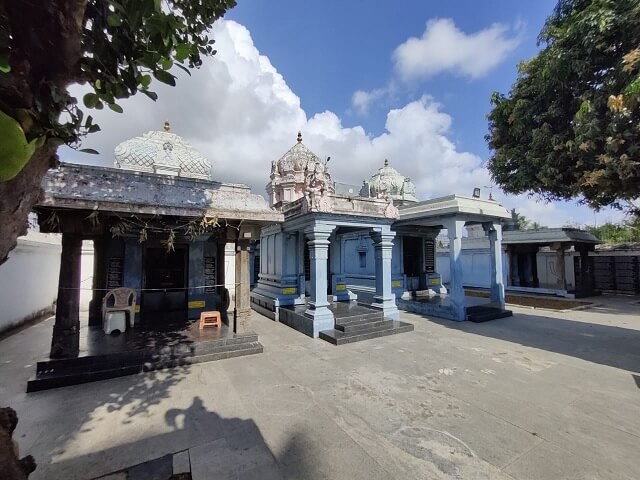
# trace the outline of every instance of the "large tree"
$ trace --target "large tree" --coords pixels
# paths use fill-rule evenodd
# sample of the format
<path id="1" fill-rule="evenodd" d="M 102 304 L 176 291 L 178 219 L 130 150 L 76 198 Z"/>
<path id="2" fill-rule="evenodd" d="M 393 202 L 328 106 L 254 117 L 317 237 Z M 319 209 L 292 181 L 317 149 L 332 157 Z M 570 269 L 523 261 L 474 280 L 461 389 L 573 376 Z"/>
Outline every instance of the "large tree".
<path id="1" fill-rule="evenodd" d="M 83 98 L 84 109 L 108 107 L 117 112 L 123 112 L 117 100 L 142 92 L 154 100 L 158 97 L 151 89 L 153 80 L 175 85 L 174 67 L 187 71 L 202 64 L 201 57 L 214 54 L 213 41 L 207 37 L 207 29 L 229 9 L 235 5 L 235 0 L 0 0 L 0 263 L 5 261 L 10 250 L 15 247 L 17 237 L 25 232 L 27 216 L 41 196 L 40 182 L 47 170 L 57 164 L 57 148 L 63 144 L 78 147 L 83 136 L 100 129 L 67 90 L 73 84 L 87 84 L 91 90 Z"/>
<path id="2" fill-rule="evenodd" d="M 535 57 L 520 64 L 518 77 L 508 96 L 498 93 L 493 93 L 487 140 L 493 153 L 488 166 L 494 180 L 508 193 L 528 193 L 549 200 L 577 198 L 595 208 L 611 206 L 637 211 L 638 206 L 631 203 L 640 196 L 640 2 L 636 0 L 560 0 L 553 13 L 547 20 L 539 38 L 543 48 Z"/>

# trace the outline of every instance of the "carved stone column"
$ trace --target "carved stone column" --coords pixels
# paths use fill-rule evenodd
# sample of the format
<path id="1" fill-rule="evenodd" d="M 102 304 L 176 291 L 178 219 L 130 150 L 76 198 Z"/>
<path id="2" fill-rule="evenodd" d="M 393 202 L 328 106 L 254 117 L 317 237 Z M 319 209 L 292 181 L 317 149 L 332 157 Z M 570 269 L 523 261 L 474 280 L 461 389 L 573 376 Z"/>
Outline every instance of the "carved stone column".
<path id="1" fill-rule="evenodd" d="M 399 313 L 396 305 L 395 296 L 392 290 L 391 279 L 393 240 L 396 234 L 387 227 L 377 228 L 369 232 L 374 243 L 376 274 L 375 282 L 376 288 L 376 292 L 372 306 L 383 310 L 384 316 L 392 319 L 399 320 Z"/>
<path id="2" fill-rule="evenodd" d="M 94 256 L 92 292 L 92 299 L 89 305 L 89 325 L 94 326 L 98 326 L 102 325 L 102 300 L 105 294 L 106 280 L 106 251 L 105 253 L 106 243 L 105 238 L 100 237 L 93 240 L 94 250 Z"/>
<path id="3" fill-rule="evenodd" d="M 304 333 L 315 338 L 318 337 L 320 331 L 334 328 L 335 323 L 334 314 L 329 310 L 327 276 L 329 237 L 334 227 L 324 225 L 316 225 L 305 230 L 305 234 L 308 240 L 310 260 L 310 298 L 307 304 L 308 308 L 305 312 L 305 316 L 312 320 L 311 324 L 304 327 Z"/>
<path id="4" fill-rule="evenodd" d="M 79 312 L 81 272 L 81 258 L 82 238 L 77 235 L 64 233 L 62 237 L 62 248 L 58 290 L 56 314 L 52 340 L 50 358 L 55 359 L 70 358 L 77 357 L 79 353 Z"/>
<path id="5" fill-rule="evenodd" d="M 236 241 L 235 268 L 235 304 L 237 316 L 236 323 L 234 326 L 234 333 L 244 333 L 251 330 L 249 322 L 250 312 L 250 262 L 249 250 L 250 240 L 246 239 L 240 239 Z"/>
<path id="6" fill-rule="evenodd" d="M 452 312 L 455 320 L 462 321 L 466 320 L 466 316 L 465 299 L 463 283 L 463 272 L 461 255 L 463 232 L 465 221 L 453 218 L 446 225 L 448 231 L 449 245 L 450 273 L 450 282 L 448 296 L 451 303 Z"/>
<path id="7" fill-rule="evenodd" d="M 502 263 L 502 226 L 497 223 L 488 223 L 483 225 L 486 232 L 487 230 L 490 246 L 490 269 L 491 273 L 490 284 L 491 294 L 490 298 L 492 303 L 496 303 L 500 308 L 504 308 L 505 304 L 505 294 Z"/>

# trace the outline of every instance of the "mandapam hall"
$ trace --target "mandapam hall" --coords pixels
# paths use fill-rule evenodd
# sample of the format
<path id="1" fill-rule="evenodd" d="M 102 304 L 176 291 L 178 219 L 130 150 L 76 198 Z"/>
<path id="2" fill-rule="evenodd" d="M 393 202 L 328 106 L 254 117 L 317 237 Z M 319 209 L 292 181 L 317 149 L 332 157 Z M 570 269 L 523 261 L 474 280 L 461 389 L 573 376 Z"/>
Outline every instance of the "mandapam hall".
<path id="1" fill-rule="evenodd" d="M 147 369 L 262 352 L 262 346 L 247 324 L 250 311 L 250 242 L 259 238 L 262 227 L 283 221 L 283 214 L 270 208 L 263 197 L 254 193 L 245 185 L 214 181 L 210 161 L 171 130 L 166 121 L 163 128 L 125 141 L 115 148 L 113 168 L 63 163 L 56 169 L 50 170 L 43 180 L 44 197 L 36 208 L 41 231 L 62 233 L 62 247 L 56 314 L 49 360 L 38 363 L 37 374 L 29 383 L 29 391 L 123 375 Z M 93 260 L 91 294 L 88 316 L 80 315 L 82 245 L 89 240 L 93 246 Z M 220 312 L 218 328 L 200 329 L 198 320 L 203 312 Z M 122 294 L 124 304 L 119 305 L 115 294 Z M 227 311 L 233 298 L 233 308 Z"/>
<path id="2" fill-rule="evenodd" d="M 325 162 L 305 146 L 299 134 L 295 145 L 279 159 L 272 162 L 270 181 L 266 187 L 271 207 L 283 214 L 284 222 L 263 229 L 260 238 L 258 280 L 251 294 L 251 307 L 312 337 L 320 337 L 337 344 L 405 331 L 411 327 L 399 321 L 398 308 L 456 320 L 477 319 L 509 315 L 504 309 L 504 292 L 502 258 L 502 222 L 511 218 L 509 212 L 495 201 L 453 195 L 421 202 L 417 201 L 415 187 L 411 181 L 391 167 L 388 161 L 361 186 L 348 185 L 334 181 Z M 490 242 L 490 302 L 484 306 L 469 305 L 463 290 L 463 266 L 461 252 L 465 226 L 481 225 Z M 446 289 L 436 268 L 436 238 L 446 229 L 450 260 L 450 282 Z"/>

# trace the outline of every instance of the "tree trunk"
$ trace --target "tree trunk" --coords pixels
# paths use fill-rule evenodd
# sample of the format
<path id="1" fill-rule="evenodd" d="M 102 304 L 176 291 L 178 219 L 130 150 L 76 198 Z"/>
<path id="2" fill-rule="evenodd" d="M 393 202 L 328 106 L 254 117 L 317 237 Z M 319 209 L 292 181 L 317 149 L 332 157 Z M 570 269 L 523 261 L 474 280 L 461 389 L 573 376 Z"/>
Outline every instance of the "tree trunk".
<path id="1" fill-rule="evenodd" d="M 17 244 L 17 237 L 25 234 L 27 227 L 27 217 L 42 196 L 41 181 L 48 169 L 57 163 L 56 146 L 49 142 L 36 151 L 31 159 L 19 174 L 11 180 L 0 183 L 0 265 L 6 261 L 9 253 Z"/>

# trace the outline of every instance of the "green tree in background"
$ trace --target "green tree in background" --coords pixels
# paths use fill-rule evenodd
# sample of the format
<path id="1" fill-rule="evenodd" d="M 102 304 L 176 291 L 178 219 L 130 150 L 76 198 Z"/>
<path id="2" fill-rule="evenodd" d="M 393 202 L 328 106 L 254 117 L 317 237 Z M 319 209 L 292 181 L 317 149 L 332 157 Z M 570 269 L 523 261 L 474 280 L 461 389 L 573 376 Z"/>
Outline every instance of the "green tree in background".
<path id="1" fill-rule="evenodd" d="M 508 95 L 494 93 L 491 99 L 493 107 L 489 117 L 489 132 L 487 140 L 493 152 L 488 167 L 495 182 L 511 194 L 530 193 L 549 201 L 577 198 L 596 209 L 611 206 L 637 212 L 639 208 L 631 202 L 640 196 L 640 2 L 636 0 L 560 0 L 553 13 L 547 20 L 538 40 L 545 46 L 535 57 L 520 64 L 518 78 Z"/>
<path id="2" fill-rule="evenodd" d="M 640 217 L 634 217 L 631 219 L 619 224 L 608 222 L 600 226 L 587 227 L 587 230 L 603 242 L 610 244 L 616 244 L 630 242 L 640 242 Z"/>
<path id="3" fill-rule="evenodd" d="M 123 112 L 117 101 L 140 92 L 154 100 L 158 97 L 152 90 L 154 81 L 175 85 L 174 67 L 188 71 L 201 65 L 202 57 L 215 54 L 212 41 L 207 35 L 207 29 L 229 9 L 235 5 L 235 0 L 70 0 L 31 1 L 1 0 L 0 8 L 0 263 L 5 261 L 10 250 L 15 247 L 17 237 L 24 232 L 28 215 L 41 195 L 40 183 L 46 171 L 57 163 L 56 149 L 63 143 L 77 148 L 82 137 L 100 129 L 68 93 L 68 87 L 74 84 L 87 84 L 92 90 L 83 97 L 84 108 L 91 109 L 109 108 L 117 112 Z"/>

